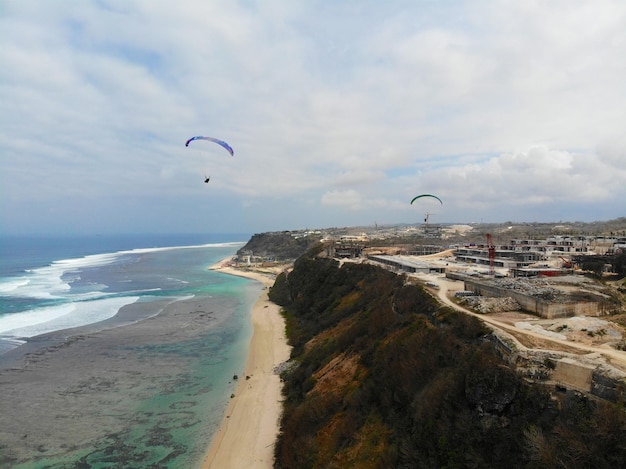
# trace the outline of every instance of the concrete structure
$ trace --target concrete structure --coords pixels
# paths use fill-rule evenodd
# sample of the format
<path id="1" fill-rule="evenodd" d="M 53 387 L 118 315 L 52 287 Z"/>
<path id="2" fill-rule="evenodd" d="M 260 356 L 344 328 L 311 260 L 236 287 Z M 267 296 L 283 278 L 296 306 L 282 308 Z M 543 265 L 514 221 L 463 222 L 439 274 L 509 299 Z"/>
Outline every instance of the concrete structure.
<path id="1" fill-rule="evenodd" d="M 561 385 L 565 385 L 586 392 L 591 392 L 592 383 L 595 367 L 590 365 L 584 364 L 566 357 L 558 360 L 551 378 Z"/>
<path id="2" fill-rule="evenodd" d="M 540 294 L 531 294 L 495 285 L 491 279 L 484 280 L 472 278 L 467 276 L 461 276 L 457 274 L 455 277 L 464 281 L 464 290 L 468 291 L 472 291 L 481 296 L 492 297 L 510 297 L 517 301 L 517 302 L 523 310 L 534 313 L 543 318 L 550 319 L 577 316 L 597 316 L 608 312 L 609 305 L 600 299 L 596 301 L 587 301 L 575 300 L 569 301 L 565 298 L 552 299 L 546 298 Z"/>
<path id="3" fill-rule="evenodd" d="M 510 269 L 510 272 L 513 277 L 530 277 L 543 276 L 550 277 L 557 276 L 570 275 L 573 271 L 573 269 L 552 268 L 546 267 L 526 267 L 522 268 L 514 268 Z"/>
<path id="4" fill-rule="evenodd" d="M 439 245 L 419 245 L 413 247 L 410 251 L 406 251 L 406 255 L 414 256 L 418 256 L 429 255 L 438 253 L 442 251 L 442 247 Z"/>
<path id="5" fill-rule="evenodd" d="M 554 352 L 529 350 L 521 351 L 515 346 L 514 342 L 499 333 L 494 332 L 487 337 L 501 357 L 516 367 L 521 375 L 535 382 L 551 385 L 556 385 L 557 389 L 566 390 L 582 391 L 598 398 L 613 402 L 624 402 L 624 394 L 626 387 L 626 374 L 608 364 L 592 363 L 594 361 L 564 356 Z M 546 366 L 550 362 L 554 366 Z"/>
<path id="6" fill-rule="evenodd" d="M 513 239 L 506 245 L 496 246 L 495 251 L 494 267 L 508 269 L 516 272 L 521 276 L 532 276 L 532 271 L 522 270 L 528 268 L 538 269 L 536 275 L 557 275 L 555 265 L 572 268 L 588 255 L 610 255 L 618 251 L 625 242 L 624 238 L 616 237 L 590 236 L 554 236 L 543 240 L 535 239 Z M 488 244 L 477 244 L 457 248 L 455 255 L 456 259 L 462 262 L 486 266 L 490 265 Z M 562 257 L 566 255 L 569 259 Z M 537 267 L 541 263 L 541 268 Z"/>
<path id="7" fill-rule="evenodd" d="M 523 267 L 527 266 L 539 261 L 544 260 L 544 258 L 539 252 L 523 251 L 515 251 L 507 249 L 496 248 L 494 263 L 494 267 L 509 269 Z M 468 246 L 466 247 L 458 248 L 455 253 L 456 259 L 461 262 L 490 266 L 487 246 Z"/>
<path id="8" fill-rule="evenodd" d="M 441 273 L 445 272 L 445 267 L 438 267 L 425 262 L 418 261 L 410 257 L 398 255 L 393 256 L 385 255 L 371 255 L 367 258 L 372 261 L 380 263 L 390 267 L 395 271 L 400 271 L 410 273 Z"/>
<path id="9" fill-rule="evenodd" d="M 327 248 L 327 253 L 329 257 L 346 258 L 353 258 L 360 257 L 364 248 L 361 244 L 353 243 L 343 243 L 337 243 L 333 245 L 329 245 Z"/>

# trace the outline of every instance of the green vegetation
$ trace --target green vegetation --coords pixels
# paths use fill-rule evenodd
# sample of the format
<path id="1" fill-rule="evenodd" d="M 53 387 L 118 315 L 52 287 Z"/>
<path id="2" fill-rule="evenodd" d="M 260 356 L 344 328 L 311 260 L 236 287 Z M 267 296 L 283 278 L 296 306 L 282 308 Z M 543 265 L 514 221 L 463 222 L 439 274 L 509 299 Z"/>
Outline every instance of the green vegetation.
<path id="1" fill-rule="evenodd" d="M 613 267 L 614 271 L 620 279 L 626 277 L 626 252 L 622 252 L 615 255 L 613 261 Z"/>
<path id="2" fill-rule="evenodd" d="M 370 265 L 345 263 L 341 268 L 335 260 L 317 259 L 311 251 L 297 260 L 291 273 L 279 275 L 269 297 L 284 308 L 295 367 L 284 373 L 285 408 L 277 447 L 275 467 L 283 469 L 322 468 L 543 468 L 548 467 L 593 468 L 626 467 L 626 415 L 621 406 L 589 399 L 577 392 L 567 392 L 552 400 L 545 387 L 527 383 L 497 355 L 485 337 L 488 332 L 480 321 L 437 304 L 420 286 L 406 284 L 404 277 Z"/>
<path id="3" fill-rule="evenodd" d="M 302 235 L 296 236 L 291 231 L 263 233 L 253 235 L 243 248 L 238 250 L 237 255 L 249 255 L 276 260 L 292 260 L 297 258 L 320 241 L 320 235 Z"/>

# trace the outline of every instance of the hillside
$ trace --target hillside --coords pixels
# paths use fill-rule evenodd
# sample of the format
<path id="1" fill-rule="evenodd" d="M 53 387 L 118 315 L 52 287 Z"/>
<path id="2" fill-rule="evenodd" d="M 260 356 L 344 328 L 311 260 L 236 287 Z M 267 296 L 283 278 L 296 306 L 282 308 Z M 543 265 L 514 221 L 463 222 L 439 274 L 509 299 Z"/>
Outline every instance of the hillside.
<path id="1" fill-rule="evenodd" d="M 279 275 L 269 296 L 284 308 L 294 367 L 283 373 L 285 406 L 276 453 L 276 468 L 389 468 L 394 467 L 453 468 L 626 467 L 626 416 L 622 406 L 592 399 L 574 391 L 558 392 L 548 387 L 527 383 L 495 353 L 486 337 L 489 332 L 478 320 L 440 305 L 419 286 L 406 284 L 403 277 L 371 265 L 347 263 L 340 267 L 334 260 L 316 258 L 314 250 L 296 260 L 292 273 Z"/>
<path id="2" fill-rule="evenodd" d="M 237 256 L 243 256 L 248 255 L 282 261 L 296 259 L 321 239 L 320 235 L 304 235 L 300 233 L 297 234 L 287 231 L 281 232 L 273 232 L 254 234 L 244 247 L 237 251 Z"/>

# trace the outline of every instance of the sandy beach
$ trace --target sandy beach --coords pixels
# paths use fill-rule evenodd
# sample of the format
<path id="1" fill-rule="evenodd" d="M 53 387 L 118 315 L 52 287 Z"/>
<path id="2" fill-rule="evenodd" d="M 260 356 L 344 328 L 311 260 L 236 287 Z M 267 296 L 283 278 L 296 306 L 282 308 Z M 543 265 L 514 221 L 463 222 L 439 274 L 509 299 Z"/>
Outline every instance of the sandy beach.
<path id="1" fill-rule="evenodd" d="M 252 310 L 253 332 L 244 376 L 239 377 L 239 383 L 218 430 L 213 438 L 203 465 L 202 469 L 257 468 L 273 468 L 274 444 L 279 431 L 279 421 L 282 409 L 281 379 L 275 370 L 277 366 L 289 359 L 290 351 L 285 335 L 285 325 L 278 306 L 268 300 L 267 290 L 273 283 L 275 275 L 230 267 L 225 260 L 211 268 L 227 274 L 241 276 L 262 282 L 266 286 Z"/>
<path id="2" fill-rule="evenodd" d="M 0 466 L 7 467 L 74 463 L 91 464 L 114 463 L 124 467 L 145 467 L 171 460 L 188 467 L 233 468 L 246 467 L 271 468 L 281 412 L 281 383 L 275 367 L 289 359 L 290 350 L 286 342 L 284 324 L 278 306 L 268 300 L 268 287 L 273 284 L 275 274 L 233 268 L 219 264 L 215 270 L 261 282 L 248 291 L 260 293 L 252 309 L 238 313 L 252 328 L 247 357 L 242 354 L 238 365 L 215 354 L 221 349 L 223 338 L 215 327 L 229 316 L 214 312 L 215 300 L 210 296 L 132 304 L 123 307 L 115 317 L 100 323 L 37 336 L 21 347 L 2 355 L 0 362 L 0 384 L 3 394 L 0 404 Z M 228 401 L 205 408 L 207 392 L 217 396 L 234 395 Z"/>

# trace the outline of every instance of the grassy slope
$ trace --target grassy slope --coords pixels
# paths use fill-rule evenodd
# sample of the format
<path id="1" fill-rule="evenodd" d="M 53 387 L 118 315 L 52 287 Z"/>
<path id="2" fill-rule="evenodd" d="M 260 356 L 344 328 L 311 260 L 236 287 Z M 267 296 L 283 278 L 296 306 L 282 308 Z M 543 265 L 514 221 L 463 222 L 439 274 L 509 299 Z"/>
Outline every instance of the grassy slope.
<path id="1" fill-rule="evenodd" d="M 622 409 L 610 404 L 589 401 L 583 396 L 571 392 L 556 402 L 543 388 L 527 384 L 496 356 L 483 337 L 487 332 L 479 322 L 439 305 L 418 286 L 405 285 L 402 277 L 372 266 L 347 264 L 340 268 L 334 260 L 314 259 L 314 251 L 298 259 L 290 275 L 280 275 L 271 291 L 272 300 L 284 306 L 296 367 L 285 375 L 285 408 L 281 434 L 276 451 L 276 468 L 290 468 L 491 467 L 626 467 L 626 418 Z"/>

